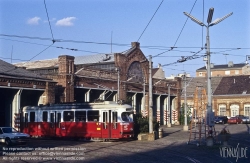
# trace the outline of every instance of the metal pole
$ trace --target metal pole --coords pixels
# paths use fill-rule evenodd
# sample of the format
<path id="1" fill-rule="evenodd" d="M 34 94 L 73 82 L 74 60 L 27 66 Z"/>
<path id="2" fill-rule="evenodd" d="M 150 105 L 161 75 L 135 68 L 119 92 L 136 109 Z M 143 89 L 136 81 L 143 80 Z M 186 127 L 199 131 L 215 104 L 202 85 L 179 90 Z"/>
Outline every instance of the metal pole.
<path id="1" fill-rule="evenodd" d="M 187 103 L 186 90 L 186 86 L 187 88 L 186 83 L 186 72 L 184 72 L 184 84 L 185 82 L 184 87 L 184 92 L 185 90 L 184 99 L 184 124 L 183 129 L 184 131 L 188 131 L 187 118 Z"/>
<path id="2" fill-rule="evenodd" d="M 143 102 L 143 116 L 145 116 L 145 105 L 146 101 L 145 94 L 145 76 L 143 79 L 143 99 L 144 97 Z"/>
<path id="3" fill-rule="evenodd" d="M 119 68 L 116 68 L 117 74 L 118 74 L 117 87 L 117 100 L 119 103 L 120 97 L 120 72 Z"/>
<path id="4" fill-rule="evenodd" d="M 149 133 L 153 133 L 153 106 L 152 95 L 153 97 L 152 90 L 152 57 L 153 56 L 149 55 Z"/>
<path id="5" fill-rule="evenodd" d="M 185 92 L 184 101 L 184 112 L 185 122 L 185 126 L 187 126 L 187 103 L 186 90 L 186 73 L 184 73 L 184 79 L 185 87 L 184 85 L 185 89 L 184 87 Z"/>
<path id="6" fill-rule="evenodd" d="M 170 106 L 171 108 L 170 101 L 170 97 L 171 99 L 170 92 L 170 84 L 168 84 L 168 120 L 167 127 L 171 127 L 171 118 L 170 120 L 171 116 L 170 117 L 171 114 L 171 110 Z"/>
<path id="7" fill-rule="evenodd" d="M 212 112 L 212 106 L 211 89 L 211 76 L 210 59 L 210 48 L 209 31 L 209 26 L 207 26 L 207 35 L 206 39 L 207 45 L 207 93 L 208 97 L 207 106 L 207 123 L 210 127 L 213 126 L 212 119 L 213 121 Z"/>

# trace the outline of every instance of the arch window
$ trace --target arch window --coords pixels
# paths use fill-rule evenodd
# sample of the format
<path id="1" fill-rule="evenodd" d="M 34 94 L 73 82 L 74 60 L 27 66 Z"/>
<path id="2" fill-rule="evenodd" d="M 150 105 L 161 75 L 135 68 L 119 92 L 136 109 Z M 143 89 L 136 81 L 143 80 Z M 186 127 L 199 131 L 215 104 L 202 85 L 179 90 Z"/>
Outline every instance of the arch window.
<path id="1" fill-rule="evenodd" d="M 244 115 L 246 116 L 250 116 L 250 104 L 246 104 L 248 105 L 244 105 Z"/>
<path id="2" fill-rule="evenodd" d="M 239 115 L 239 105 L 235 104 L 234 104 L 230 106 L 231 113 L 231 117 L 236 117 L 234 116 Z"/>
<path id="3" fill-rule="evenodd" d="M 219 105 L 219 111 L 218 115 L 222 116 L 226 116 L 226 105 L 222 104 L 224 105 L 220 104 L 222 105 Z"/>

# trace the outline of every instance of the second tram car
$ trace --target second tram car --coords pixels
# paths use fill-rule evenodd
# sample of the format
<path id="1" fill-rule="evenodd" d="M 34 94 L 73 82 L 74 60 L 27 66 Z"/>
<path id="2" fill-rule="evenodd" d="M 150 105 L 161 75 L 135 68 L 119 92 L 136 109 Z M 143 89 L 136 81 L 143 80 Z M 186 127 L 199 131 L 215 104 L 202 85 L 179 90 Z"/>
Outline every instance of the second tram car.
<path id="1" fill-rule="evenodd" d="M 21 130 L 25 133 L 29 134 L 34 137 L 64 137 L 93 139 L 94 138 L 107 139 L 111 139 L 132 138 L 134 135 L 133 126 L 134 128 L 133 119 L 133 109 L 130 105 L 124 104 L 117 104 L 116 102 L 108 101 L 93 103 L 87 103 L 57 104 L 53 104 L 49 106 L 28 106 L 24 107 L 22 111 L 22 115 Z"/>

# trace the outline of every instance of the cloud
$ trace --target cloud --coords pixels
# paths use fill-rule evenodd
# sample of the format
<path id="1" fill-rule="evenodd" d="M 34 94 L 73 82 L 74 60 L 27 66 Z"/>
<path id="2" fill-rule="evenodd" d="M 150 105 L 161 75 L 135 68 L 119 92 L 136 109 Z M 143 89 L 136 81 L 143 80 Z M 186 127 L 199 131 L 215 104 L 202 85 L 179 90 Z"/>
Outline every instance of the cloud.
<path id="1" fill-rule="evenodd" d="M 35 17 L 31 18 L 27 20 L 27 24 L 34 25 L 38 25 L 39 24 L 39 20 L 42 18 L 39 17 Z"/>
<path id="2" fill-rule="evenodd" d="M 74 17 L 66 17 L 68 18 L 64 18 L 62 19 L 57 21 L 56 24 L 58 26 L 73 26 L 74 25 L 73 22 L 76 18 Z"/>

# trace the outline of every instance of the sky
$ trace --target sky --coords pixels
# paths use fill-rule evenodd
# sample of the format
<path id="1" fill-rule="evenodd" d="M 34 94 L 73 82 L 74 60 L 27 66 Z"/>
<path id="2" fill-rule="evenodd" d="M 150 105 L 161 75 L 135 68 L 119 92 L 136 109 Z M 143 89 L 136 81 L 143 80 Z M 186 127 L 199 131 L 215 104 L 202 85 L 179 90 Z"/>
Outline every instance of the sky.
<path id="1" fill-rule="evenodd" d="M 221 22 L 213 26 L 209 27 L 209 34 L 211 58 L 211 62 L 215 65 L 226 64 L 230 61 L 234 63 L 245 63 L 248 55 L 250 56 L 250 21 L 249 17 L 250 5 L 250 0 L 137 0 L 27 0 L 0 0 L 0 59 L 10 63 L 22 62 L 57 58 L 60 55 L 85 56 L 85 55 L 117 53 L 125 51 L 131 47 L 131 42 L 139 42 L 142 51 L 147 58 L 152 55 L 153 67 L 157 67 L 161 64 L 165 72 L 166 76 L 181 74 L 185 72 L 195 77 L 195 71 L 205 65 L 203 57 L 206 53 L 205 47 L 207 32 L 207 28 L 196 23 L 183 14 L 183 12 L 189 13 L 207 26 L 207 17 L 210 8 L 214 8 L 212 22 L 218 18 L 222 18 L 233 11 L 233 14 Z M 189 58 L 184 62 L 178 62 L 182 57 Z M 198 57 L 189 57 L 195 54 Z"/>

